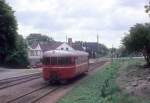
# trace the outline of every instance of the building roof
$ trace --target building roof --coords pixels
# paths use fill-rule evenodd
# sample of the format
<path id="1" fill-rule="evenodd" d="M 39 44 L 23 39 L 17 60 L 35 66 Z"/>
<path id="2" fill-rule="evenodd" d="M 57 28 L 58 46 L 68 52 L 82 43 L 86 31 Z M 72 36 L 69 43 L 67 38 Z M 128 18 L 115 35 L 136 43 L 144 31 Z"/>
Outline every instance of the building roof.
<path id="1" fill-rule="evenodd" d="M 37 42 L 33 42 L 32 45 L 28 46 L 31 47 L 33 49 L 35 49 L 37 47 L 38 43 Z"/>
<path id="2" fill-rule="evenodd" d="M 73 43 L 72 46 L 75 50 L 85 51 L 84 50 L 82 46 L 82 44 L 77 43 Z"/>
<path id="3" fill-rule="evenodd" d="M 98 43 L 96 42 L 86 42 L 85 45 L 87 50 L 97 51 Z"/>
<path id="4" fill-rule="evenodd" d="M 53 43 L 41 44 L 40 45 L 42 50 L 44 51 L 53 50 L 60 46 L 62 43 L 63 42 L 51 42 Z"/>
<path id="5" fill-rule="evenodd" d="M 98 43 L 96 42 L 76 42 L 72 44 L 72 47 L 76 50 L 85 51 L 84 46 L 86 49 L 87 50 L 91 50 L 89 51 L 93 50 L 91 51 L 97 51 Z"/>
<path id="6" fill-rule="evenodd" d="M 43 43 L 39 43 L 35 42 L 30 46 L 33 50 L 34 49 L 37 47 L 38 43 L 43 51 L 53 50 L 60 46 L 62 43 L 63 42 L 57 42 Z"/>

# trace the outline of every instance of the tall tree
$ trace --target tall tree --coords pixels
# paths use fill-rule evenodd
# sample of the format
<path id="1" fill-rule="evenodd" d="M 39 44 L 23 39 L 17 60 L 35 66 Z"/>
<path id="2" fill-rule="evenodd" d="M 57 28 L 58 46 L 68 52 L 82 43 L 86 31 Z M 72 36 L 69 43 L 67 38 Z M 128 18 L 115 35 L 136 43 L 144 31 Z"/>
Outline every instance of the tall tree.
<path id="1" fill-rule="evenodd" d="M 34 33 L 30 34 L 29 37 L 28 35 L 26 39 L 29 45 L 32 45 L 33 42 L 35 42 L 42 43 L 40 42 L 46 43 L 54 41 L 53 38 L 49 37 L 45 35 Z"/>
<path id="2" fill-rule="evenodd" d="M 0 64 L 3 64 L 4 63 L 6 58 L 7 58 L 7 54 L 11 53 L 16 47 L 16 41 L 17 31 L 16 33 L 17 27 L 17 23 L 14 15 L 14 11 L 12 9 L 5 1 L 6 0 L 0 0 Z"/>
<path id="3" fill-rule="evenodd" d="M 133 27 L 131 27 L 131 28 L 128 35 L 125 36 L 122 41 L 124 45 L 127 49 L 129 52 L 142 53 L 145 58 L 145 61 L 146 59 L 148 65 L 150 65 L 150 24 L 137 24 Z"/>
<path id="4" fill-rule="evenodd" d="M 7 58 L 6 59 L 7 64 L 9 64 L 9 65 L 17 68 L 24 67 L 25 67 L 29 64 L 28 59 L 27 50 L 27 46 L 26 42 L 22 36 L 20 35 L 18 35 L 16 39 L 16 48 L 12 53 L 8 54 Z"/>
<path id="5" fill-rule="evenodd" d="M 150 11 L 150 0 L 149 2 L 146 6 L 145 4 L 145 9 L 146 13 L 149 13 Z M 149 16 L 150 16 L 150 15 L 149 14 Z"/>
<path id="6" fill-rule="evenodd" d="M 25 49 L 25 47 L 21 47 L 25 45 L 23 41 L 23 38 L 18 35 L 17 30 L 17 23 L 16 19 L 14 15 L 14 12 L 11 7 L 7 4 L 5 0 L 0 0 L 0 65 L 9 66 L 22 66 L 20 65 L 24 66 L 28 64 L 24 62 L 27 62 L 27 56 L 26 58 L 27 52 Z"/>
<path id="7" fill-rule="evenodd" d="M 118 52 L 119 57 L 126 57 L 130 56 L 127 50 L 124 46 L 121 46 L 121 47 L 117 49 L 117 54 Z"/>

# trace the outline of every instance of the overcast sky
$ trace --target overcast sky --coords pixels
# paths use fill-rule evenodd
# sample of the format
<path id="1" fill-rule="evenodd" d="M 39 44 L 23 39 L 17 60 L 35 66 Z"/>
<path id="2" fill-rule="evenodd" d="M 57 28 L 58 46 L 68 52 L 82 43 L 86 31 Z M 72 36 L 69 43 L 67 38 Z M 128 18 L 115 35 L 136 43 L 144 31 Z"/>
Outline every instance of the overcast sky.
<path id="1" fill-rule="evenodd" d="M 149 21 L 150 19 L 144 10 L 144 5 L 148 3 L 148 0 L 6 0 L 12 7 L 15 12 L 16 17 L 18 22 L 18 32 L 24 36 L 25 37 L 31 33 L 40 33 L 48 35 L 54 38 L 55 40 L 60 41 L 65 41 L 66 39 L 66 34 L 68 38 L 69 37 L 73 38 L 73 41 L 85 41 L 96 42 L 97 40 L 96 35 L 98 34 L 100 38 L 100 43 L 102 43 L 109 47 L 113 46 L 115 47 L 119 47 L 121 43 L 121 39 L 124 35 L 124 33 L 128 32 L 129 28 L 137 23 L 144 23 Z"/>

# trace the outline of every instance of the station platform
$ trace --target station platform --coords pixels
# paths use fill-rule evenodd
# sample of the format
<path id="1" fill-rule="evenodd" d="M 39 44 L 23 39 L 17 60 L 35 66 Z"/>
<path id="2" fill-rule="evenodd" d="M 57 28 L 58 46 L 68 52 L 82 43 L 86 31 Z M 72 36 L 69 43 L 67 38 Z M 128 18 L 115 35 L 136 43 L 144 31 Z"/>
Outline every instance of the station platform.
<path id="1" fill-rule="evenodd" d="M 1 68 L 0 66 L 0 80 L 9 78 L 22 76 L 27 75 L 38 73 L 41 73 L 42 71 L 42 69 L 40 68 L 26 69 L 13 69 Z"/>

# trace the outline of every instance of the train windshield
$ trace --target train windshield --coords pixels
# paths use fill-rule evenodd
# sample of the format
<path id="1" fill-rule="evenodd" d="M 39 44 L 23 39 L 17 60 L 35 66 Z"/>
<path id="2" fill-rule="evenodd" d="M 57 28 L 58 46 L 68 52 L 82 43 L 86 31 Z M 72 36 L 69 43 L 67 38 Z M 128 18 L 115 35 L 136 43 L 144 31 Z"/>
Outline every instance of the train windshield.
<path id="1" fill-rule="evenodd" d="M 72 57 L 44 57 L 43 60 L 43 64 L 48 65 L 68 65 L 76 63 L 75 62 L 74 58 Z"/>

